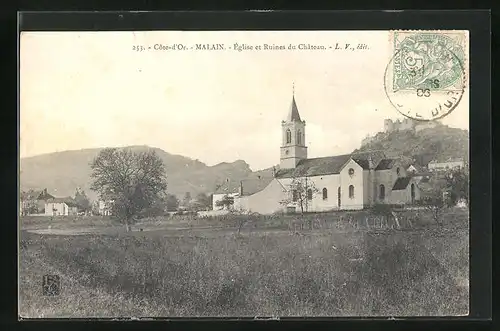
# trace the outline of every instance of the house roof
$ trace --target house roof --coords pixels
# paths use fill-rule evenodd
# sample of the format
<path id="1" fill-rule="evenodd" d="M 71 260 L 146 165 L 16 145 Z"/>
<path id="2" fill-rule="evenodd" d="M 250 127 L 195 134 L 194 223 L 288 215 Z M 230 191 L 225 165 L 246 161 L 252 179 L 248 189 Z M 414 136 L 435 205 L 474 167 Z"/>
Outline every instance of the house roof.
<path id="1" fill-rule="evenodd" d="M 414 163 L 412 163 L 406 168 L 409 169 L 410 167 L 414 167 L 416 169 L 415 174 L 419 174 L 423 175 L 428 173 L 428 171 L 422 166 L 418 164 Z"/>
<path id="2" fill-rule="evenodd" d="M 375 165 L 383 157 L 382 153 L 366 152 L 368 153 L 348 154 L 342 155 L 301 160 L 295 168 L 291 169 L 280 169 L 276 174 L 277 178 L 303 177 L 308 176 L 316 176 L 334 174 L 339 174 L 343 167 L 351 158 L 364 169 L 369 169 L 369 157 L 371 156 Z"/>
<path id="3" fill-rule="evenodd" d="M 423 167 L 415 163 L 413 163 L 409 165 L 407 169 L 407 170 L 411 167 L 415 168 L 416 172 L 423 172 L 424 168 L 423 170 Z"/>
<path id="4" fill-rule="evenodd" d="M 65 203 L 70 207 L 78 207 L 78 205 L 76 201 L 70 197 L 67 197 L 63 198 L 52 198 L 47 200 L 47 203 Z"/>
<path id="5" fill-rule="evenodd" d="M 248 179 L 243 181 L 243 196 L 250 195 L 251 195 L 260 191 L 264 189 L 273 179 L 274 178 L 263 178 L 259 179 Z"/>
<path id="6" fill-rule="evenodd" d="M 296 102 L 294 96 L 292 98 L 292 102 L 289 113 L 286 120 L 289 122 L 293 122 L 296 121 L 301 122 L 301 120 Z"/>
<path id="7" fill-rule="evenodd" d="M 47 194 L 47 189 L 42 189 L 44 190 L 38 190 L 34 191 L 34 198 L 35 196 L 37 200 L 46 200 L 54 198 L 55 197 L 48 193 Z"/>
<path id="8" fill-rule="evenodd" d="M 397 179 L 392 189 L 393 191 L 396 190 L 401 190 L 406 189 L 411 179 L 411 177 L 401 177 Z"/>
<path id="9" fill-rule="evenodd" d="M 237 193 L 239 189 L 240 185 L 240 182 L 236 180 L 232 181 L 226 181 L 223 183 L 218 185 L 217 184 L 215 189 L 214 194 L 222 194 Z"/>
<path id="10" fill-rule="evenodd" d="M 227 181 L 217 187 L 214 194 L 223 194 L 240 193 L 240 184 L 243 188 L 243 196 L 253 194 L 258 192 L 264 189 L 273 179 L 272 171 L 262 171 L 255 174 L 255 173 L 240 181 L 236 180 L 231 181 Z"/>

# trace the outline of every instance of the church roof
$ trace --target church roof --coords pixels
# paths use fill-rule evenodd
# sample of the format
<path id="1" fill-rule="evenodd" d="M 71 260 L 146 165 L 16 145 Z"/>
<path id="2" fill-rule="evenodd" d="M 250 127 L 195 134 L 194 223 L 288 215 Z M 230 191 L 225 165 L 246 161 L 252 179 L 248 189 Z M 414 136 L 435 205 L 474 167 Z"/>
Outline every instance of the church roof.
<path id="1" fill-rule="evenodd" d="M 276 176 L 278 178 L 302 177 L 309 176 L 314 176 L 332 174 L 339 173 L 342 167 L 350 158 L 351 154 L 345 154 L 347 155 L 342 155 L 330 157 L 323 157 L 310 159 L 306 159 L 302 160 L 297 164 L 296 168 L 286 169 L 281 169 L 277 171 Z"/>
<path id="2" fill-rule="evenodd" d="M 303 177 L 308 176 L 316 176 L 334 174 L 339 174 L 343 167 L 351 158 L 364 169 L 369 169 L 369 160 L 370 155 L 375 164 L 379 161 L 381 157 L 384 157 L 383 153 L 363 153 L 359 154 L 348 154 L 336 156 L 307 159 L 301 160 L 295 168 L 289 169 L 280 169 L 276 174 L 277 178 Z"/>
<path id="3" fill-rule="evenodd" d="M 392 189 L 393 190 L 401 190 L 406 189 L 411 179 L 411 177 L 401 177 L 397 179 Z"/>
<path id="4" fill-rule="evenodd" d="M 301 120 L 296 102 L 294 96 L 292 98 L 292 102 L 289 113 L 287 117 L 287 121 L 289 122 L 293 122 L 296 121 L 301 122 Z"/>
<path id="5" fill-rule="evenodd" d="M 368 160 L 367 159 L 359 158 L 358 158 L 354 156 L 352 159 L 365 170 L 371 169 L 370 168 L 370 164 Z"/>
<path id="6" fill-rule="evenodd" d="M 384 170 L 391 169 L 393 166 L 396 160 L 394 159 L 382 159 L 379 163 L 375 169 L 376 170 Z"/>

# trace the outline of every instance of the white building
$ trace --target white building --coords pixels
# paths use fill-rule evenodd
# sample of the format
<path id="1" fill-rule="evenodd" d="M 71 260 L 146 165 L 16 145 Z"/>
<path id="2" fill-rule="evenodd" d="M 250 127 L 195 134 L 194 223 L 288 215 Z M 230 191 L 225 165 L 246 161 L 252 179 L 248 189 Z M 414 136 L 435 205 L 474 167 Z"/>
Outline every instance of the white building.
<path id="1" fill-rule="evenodd" d="M 108 216 L 112 215 L 112 205 L 113 201 L 107 201 L 99 200 L 98 203 L 98 214 L 104 216 Z"/>
<path id="2" fill-rule="evenodd" d="M 263 181 L 266 185 L 254 192 L 245 195 L 245 182 L 240 183 L 239 193 L 232 191 L 235 195 L 233 208 L 246 211 L 267 214 L 284 211 L 298 211 L 302 208 L 306 211 L 311 212 L 335 210 L 355 210 L 369 207 L 377 203 L 398 204 L 410 204 L 421 198 L 418 186 L 418 179 L 407 173 L 408 165 L 397 159 L 389 159 L 381 152 L 375 152 L 315 158 L 308 158 L 305 142 L 305 121 L 301 120 L 296 102 L 293 96 L 290 110 L 286 120 L 282 122 L 282 143 L 280 149 L 280 168 L 273 177 Z M 214 210 L 216 200 L 223 197 L 224 193 L 220 192 L 221 196 L 214 195 Z M 304 195 L 306 199 L 299 199 Z M 304 191 L 303 195 L 298 191 Z"/>
<path id="3" fill-rule="evenodd" d="M 440 161 L 434 160 L 428 163 L 428 169 L 431 171 L 439 171 L 450 170 L 463 169 L 465 165 L 465 163 L 463 159 L 459 158 L 460 159 L 449 159 L 445 161 Z"/>
<path id="4" fill-rule="evenodd" d="M 78 211 L 78 207 L 77 203 L 70 198 L 55 198 L 47 200 L 45 204 L 45 216 L 64 216 L 77 215 Z"/>

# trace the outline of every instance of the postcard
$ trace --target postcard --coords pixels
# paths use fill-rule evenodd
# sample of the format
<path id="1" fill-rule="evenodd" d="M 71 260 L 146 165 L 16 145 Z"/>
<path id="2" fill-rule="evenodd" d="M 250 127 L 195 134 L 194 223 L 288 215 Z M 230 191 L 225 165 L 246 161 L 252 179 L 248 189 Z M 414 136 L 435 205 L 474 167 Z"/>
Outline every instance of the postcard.
<path id="1" fill-rule="evenodd" d="M 469 314 L 469 32 L 459 30 L 344 31 L 178 31 L 22 32 L 20 37 L 19 312 L 20 318 L 288 317 L 464 316 Z"/>

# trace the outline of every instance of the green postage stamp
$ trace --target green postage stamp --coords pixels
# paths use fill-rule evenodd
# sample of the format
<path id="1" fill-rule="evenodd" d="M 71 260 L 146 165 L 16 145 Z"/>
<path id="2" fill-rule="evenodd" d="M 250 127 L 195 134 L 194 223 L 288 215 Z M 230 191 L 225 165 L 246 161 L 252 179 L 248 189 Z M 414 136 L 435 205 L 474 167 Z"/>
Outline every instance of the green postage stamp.
<path id="1" fill-rule="evenodd" d="M 395 108 L 405 116 L 424 121 L 439 119 L 450 113 L 459 103 L 467 87 L 468 57 L 468 32 L 455 30 L 451 31 L 436 30 L 436 31 L 390 31 L 391 59 L 386 69 L 384 86 L 388 97 Z"/>
<path id="2" fill-rule="evenodd" d="M 394 73 L 393 82 L 393 89 L 411 89 L 420 88 L 453 89 L 458 90 L 463 87 L 465 52 L 465 36 L 461 33 L 419 32 L 395 32 L 393 44 L 394 50 L 394 56 L 393 69 Z"/>

